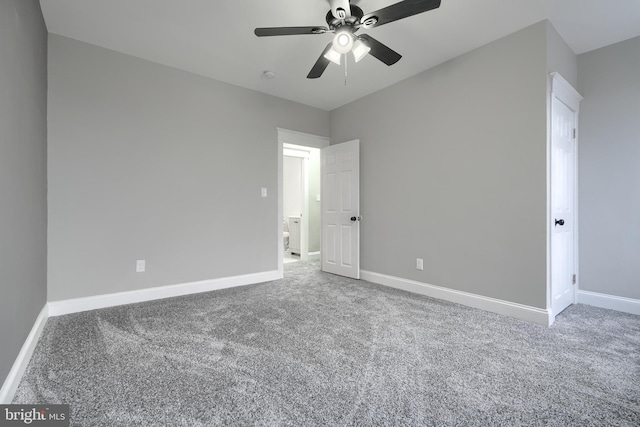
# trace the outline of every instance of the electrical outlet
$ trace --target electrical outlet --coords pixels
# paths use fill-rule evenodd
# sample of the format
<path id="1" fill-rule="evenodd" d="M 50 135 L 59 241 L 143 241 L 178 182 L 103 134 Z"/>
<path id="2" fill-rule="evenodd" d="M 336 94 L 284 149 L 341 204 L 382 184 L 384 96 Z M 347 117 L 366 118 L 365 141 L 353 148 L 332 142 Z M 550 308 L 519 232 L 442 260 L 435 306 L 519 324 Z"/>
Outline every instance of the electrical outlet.
<path id="1" fill-rule="evenodd" d="M 423 270 L 423 259 L 419 258 L 417 258 L 416 261 L 416 268 L 419 270 Z"/>
<path id="2" fill-rule="evenodd" d="M 266 198 L 268 194 L 267 192 L 267 188 L 263 188 L 265 187 L 261 188 L 261 197 Z"/>
<path id="3" fill-rule="evenodd" d="M 136 263 L 136 272 L 145 272 L 145 268 L 146 268 L 145 264 L 145 260 L 137 260 Z"/>

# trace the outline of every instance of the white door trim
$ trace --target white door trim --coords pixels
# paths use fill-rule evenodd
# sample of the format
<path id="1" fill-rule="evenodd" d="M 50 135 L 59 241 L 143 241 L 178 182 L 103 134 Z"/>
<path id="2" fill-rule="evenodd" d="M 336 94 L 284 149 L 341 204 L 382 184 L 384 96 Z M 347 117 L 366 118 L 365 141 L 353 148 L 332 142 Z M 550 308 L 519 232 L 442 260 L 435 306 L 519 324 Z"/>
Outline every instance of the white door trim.
<path id="1" fill-rule="evenodd" d="M 573 211 L 574 237 L 573 247 L 574 253 L 574 270 L 577 275 L 578 269 L 578 198 L 578 128 L 579 106 L 580 102 L 583 98 L 570 83 L 557 72 L 551 72 L 549 76 L 549 94 L 547 108 L 548 113 L 547 118 L 547 243 L 547 308 L 550 315 L 550 325 L 554 321 L 557 313 L 553 313 L 552 308 L 553 289 L 552 284 L 552 272 L 551 268 L 552 260 L 551 242 L 553 226 L 553 216 L 551 199 L 552 173 L 551 168 L 552 134 L 553 100 L 557 99 L 573 111 L 575 115 L 575 122 L 576 136 L 574 140 L 574 201 Z M 579 284 L 578 276 L 574 288 L 573 303 L 577 303 L 577 292 Z"/>
<path id="2" fill-rule="evenodd" d="M 322 148 L 330 145 L 330 138 L 281 128 L 276 128 L 278 133 L 277 156 L 277 239 L 278 257 L 277 255 L 278 265 L 278 273 L 280 278 L 284 277 L 283 260 L 283 255 L 284 251 L 282 218 L 283 214 L 283 196 L 282 192 L 283 182 L 283 161 L 284 145 L 288 144 L 316 148 Z"/>
<path id="3" fill-rule="evenodd" d="M 309 156 L 302 158 L 302 206 L 301 229 L 301 244 L 300 248 L 301 250 L 300 257 L 301 261 L 308 261 L 309 243 L 309 229 L 310 225 L 309 216 L 309 179 L 308 175 L 309 171 Z"/>

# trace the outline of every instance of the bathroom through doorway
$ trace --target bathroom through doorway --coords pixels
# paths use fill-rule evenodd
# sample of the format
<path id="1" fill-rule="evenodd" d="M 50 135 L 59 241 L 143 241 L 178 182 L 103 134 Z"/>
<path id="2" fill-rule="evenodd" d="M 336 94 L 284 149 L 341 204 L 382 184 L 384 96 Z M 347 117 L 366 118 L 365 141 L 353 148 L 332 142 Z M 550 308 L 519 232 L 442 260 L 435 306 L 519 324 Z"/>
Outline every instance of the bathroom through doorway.
<path id="1" fill-rule="evenodd" d="M 279 238 L 279 270 L 284 274 L 283 263 L 320 259 L 321 219 L 321 200 L 320 149 L 329 145 L 329 138 L 292 131 L 278 128 L 279 158 L 279 198 L 278 232 Z"/>

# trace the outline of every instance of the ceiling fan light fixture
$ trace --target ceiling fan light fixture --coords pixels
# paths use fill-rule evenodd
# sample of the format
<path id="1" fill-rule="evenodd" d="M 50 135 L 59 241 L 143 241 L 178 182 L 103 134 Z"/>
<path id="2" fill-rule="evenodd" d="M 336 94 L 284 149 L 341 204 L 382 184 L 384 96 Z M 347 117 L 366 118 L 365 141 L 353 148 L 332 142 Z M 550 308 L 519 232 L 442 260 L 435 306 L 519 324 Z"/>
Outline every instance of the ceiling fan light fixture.
<path id="1" fill-rule="evenodd" d="M 337 65 L 341 65 L 341 58 L 342 54 L 338 52 L 332 47 L 331 47 L 324 56 L 325 58 L 334 63 Z"/>
<path id="2" fill-rule="evenodd" d="M 334 37 L 333 42 L 333 49 L 340 54 L 346 54 L 352 49 L 354 42 L 353 38 L 349 30 L 343 30 L 342 31 L 338 31 Z"/>
<path id="3" fill-rule="evenodd" d="M 352 50 L 355 60 L 356 64 L 358 62 L 362 59 L 370 52 L 371 48 L 365 44 L 362 40 L 358 39 L 353 43 L 353 47 Z"/>
<path id="4" fill-rule="evenodd" d="M 322 0 L 330 3 L 330 11 L 324 16 L 328 26 L 263 27 L 254 29 L 254 35 L 261 37 L 333 33 L 334 37 L 326 46 L 306 77 L 312 79 L 320 78 L 331 62 L 340 65 L 341 60 L 340 56 L 345 55 L 346 62 L 348 52 L 353 52 L 355 62 L 359 61 L 368 54 L 389 66 L 398 62 L 402 56 L 387 46 L 367 34 L 354 35 L 361 28 L 367 29 L 380 26 L 429 11 L 440 7 L 441 0 L 411 0 L 401 1 L 365 15 L 361 8 L 350 2 L 353 0 Z M 347 73 L 347 63 L 345 63 L 345 86 Z"/>

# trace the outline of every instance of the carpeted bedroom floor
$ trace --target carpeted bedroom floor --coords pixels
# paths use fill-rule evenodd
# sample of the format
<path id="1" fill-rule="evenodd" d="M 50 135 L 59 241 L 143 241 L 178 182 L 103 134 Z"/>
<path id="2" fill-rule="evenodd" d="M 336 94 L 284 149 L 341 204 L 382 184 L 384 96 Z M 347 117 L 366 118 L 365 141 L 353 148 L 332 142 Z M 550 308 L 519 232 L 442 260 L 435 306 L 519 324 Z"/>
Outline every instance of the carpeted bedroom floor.
<path id="1" fill-rule="evenodd" d="M 330 425 L 503 426 L 640 426 L 640 317 L 582 305 L 572 306 L 562 313 L 551 328 L 375 285 L 319 272 L 317 263 L 298 262 L 285 265 L 286 279 L 262 284 L 50 318 L 16 394 L 14 403 L 70 403 L 73 425 L 92 426 Z"/>

